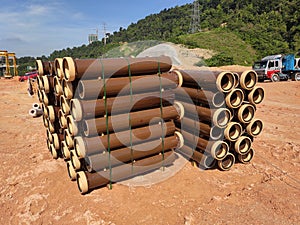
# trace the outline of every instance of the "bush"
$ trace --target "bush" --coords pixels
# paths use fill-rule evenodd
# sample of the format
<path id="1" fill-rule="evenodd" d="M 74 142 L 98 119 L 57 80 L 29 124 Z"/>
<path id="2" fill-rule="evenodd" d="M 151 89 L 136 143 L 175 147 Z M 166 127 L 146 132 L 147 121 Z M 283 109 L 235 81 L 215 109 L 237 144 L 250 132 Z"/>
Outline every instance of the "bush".
<path id="1" fill-rule="evenodd" d="M 207 66 L 214 67 L 229 65 L 231 65 L 235 64 L 234 61 L 233 57 L 227 55 L 226 53 L 222 52 L 220 53 L 215 55 L 211 58 L 205 61 L 207 65 Z"/>

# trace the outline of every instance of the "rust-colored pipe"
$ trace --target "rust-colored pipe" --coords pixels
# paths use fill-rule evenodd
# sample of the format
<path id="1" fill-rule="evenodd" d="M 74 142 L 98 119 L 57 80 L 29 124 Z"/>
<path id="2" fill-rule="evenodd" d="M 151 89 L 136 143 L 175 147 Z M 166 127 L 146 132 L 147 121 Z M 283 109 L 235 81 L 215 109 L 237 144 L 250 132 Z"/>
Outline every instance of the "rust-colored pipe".
<path id="1" fill-rule="evenodd" d="M 241 135 L 243 130 L 241 124 L 240 124 L 236 122 L 230 122 L 227 126 L 224 131 L 224 135 L 226 139 L 230 141 L 234 141 L 238 140 L 238 139 Z"/>
<path id="2" fill-rule="evenodd" d="M 56 96 L 59 96 L 63 94 L 63 88 L 61 84 L 61 81 L 60 81 L 58 76 L 55 76 L 54 79 L 54 92 Z"/>
<path id="3" fill-rule="evenodd" d="M 70 57 L 65 57 L 63 61 L 63 68 L 66 80 L 71 81 L 82 78 L 87 79 L 95 79 L 102 78 L 102 72 L 106 78 L 109 77 L 128 76 L 130 71 L 131 75 L 150 74 L 154 74 L 159 72 L 166 72 L 170 70 L 172 66 L 172 61 L 170 57 L 164 56 L 158 57 L 131 58 L 118 58 L 96 59 L 75 59 L 75 60 Z"/>
<path id="4" fill-rule="evenodd" d="M 41 86 L 44 91 L 45 89 L 45 93 L 48 94 L 52 92 L 53 92 L 54 88 L 54 77 L 50 76 L 43 76 L 41 79 Z"/>
<path id="5" fill-rule="evenodd" d="M 107 110 L 109 115 L 114 114 L 114 115 L 129 112 L 133 110 L 134 111 L 145 109 L 155 108 L 160 106 L 161 102 L 160 96 L 162 95 L 162 102 L 163 106 L 167 106 L 174 103 L 175 94 L 171 91 L 165 91 L 161 93 L 159 92 L 144 93 L 142 94 L 115 97 L 107 98 Z M 80 121 L 83 119 L 96 118 L 105 115 L 105 99 L 90 100 L 86 101 L 77 99 L 72 99 L 70 105 L 71 103 L 71 113 L 75 121 Z"/>
<path id="6" fill-rule="evenodd" d="M 36 67 L 38 71 L 39 76 L 42 76 L 50 74 L 50 64 L 47 60 L 47 62 L 43 62 L 42 60 L 36 60 Z"/>
<path id="7" fill-rule="evenodd" d="M 52 136 L 54 148 L 57 150 L 60 150 L 61 148 L 61 143 L 64 139 L 64 135 L 62 134 L 57 133 L 53 133 Z"/>
<path id="8" fill-rule="evenodd" d="M 48 62 L 50 63 L 50 71 L 49 71 L 51 76 L 54 76 L 52 77 L 56 76 L 55 65 L 54 66 L 55 62 L 53 61 Z"/>
<path id="9" fill-rule="evenodd" d="M 163 109 L 157 108 L 148 110 L 144 110 L 130 113 L 131 123 L 131 127 L 134 128 L 138 126 L 143 126 L 148 124 L 151 122 L 156 123 L 162 120 L 166 120 L 177 119 L 183 118 L 184 112 L 183 106 L 178 103 L 175 103 L 174 106 L 169 106 L 161 108 Z M 94 119 L 84 120 L 83 126 L 84 134 L 87 136 L 91 136 L 106 133 L 107 129 L 111 132 L 115 132 L 120 131 L 125 129 L 129 129 L 129 117 L 128 113 L 124 113 L 126 114 L 121 114 L 113 116 L 108 116 L 108 124 L 106 125 L 106 117 L 98 118 Z"/>
<path id="10" fill-rule="evenodd" d="M 262 120 L 258 119 L 254 119 L 247 125 L 246 130 L 248 134 L 254 137 L 258 136 L 262 132 L 264 125 Z"/>
<path id="11" fill-rule="evenodd" d="M 248 90 L 252 90 L 254 88 L 258 81 L 258 77 L 256 72 L 252 70 L 248 70 L 241 73 L 239 73 L 240 77 L 240 85 L 243 89 Z"/>
<path id="12" fill-rule="evenodd" d="M 53 142 L 53 138 L 52 134 L 48 128 L 46 130 L 46 136 L 48 141 L 49 139 L 50 144 L 54 143 Z"/>
<path id="13" fill-rule="evenodd" d="M 71 181 L 76 181 L 77 174 L 76 171 L 73 166 L 71 162 L 69 161 L 68 160 L 66 164 L 67 166 L 67 170 L 69 177 Z"/>
<path id="14" fill-rule="evenodd" d="M 68 129 L 72 137 L 73 136 L 80 135 L 82 133 L 83 129 L 82 122 L 76 122 L 71 115 L 67 115 L 69 116 L 66 116 L 67 125 L 67 129 Z"/>
<path id="15" fill-rule="evenodd" d="M 61 108 L 58 112 L 59 123 L 61 128 L 66 129 L 68 126 L 66 117 Z"/>
<path id="16" fill-rule="evenodd" d="M 185 117 L 180 120 L 176 120 L 176 124 L 178 128 L 179 126 L 181 129 L 189 131 L 196 135 L 204 136 L 212 140 L 219 140 L 222 138 L 223 134 L 223 129 L 216 126 L 214 126 L 200 122 L 196 120 Z"/>
<path id="17" fill-rule="evenodd" d="M 175 161 L 177 157 L 175 153 L 171 151 L 165 153 L 165 159 L 166 160 L 162 161 L 162 155 L 157 155 L 136 161 L 133 166 L 130 164 L 126 164 L 116 167 L 111 170 L 112 176 L 112 182 L 116 182 L 121 180 L 141 174 L 158 169 L 163 166 L 161 165 L 167 166 L 171 165 Z M 109 184 L 110 174 L 110 170 L 94 173 L 85 172 L 81 171 L 77 173 L 77 183 L 80 193 L 84 194 L 95 188 L 103 186 Z"/>
<path id="18" fill-rule="evenodd" d="M 45 128 L 48 128 L 48 119 L 44 114 L 43 116 L 43 123 Z"/>
<path id="19" fill-rule="evenodd" d="M 131 141 L 134 145 L 147 141 L 159 138 L 159 137 L 166 136 L 174 134 L 175 130 L 175 126 L 174 122 L 170 121 L 162 124 L 159 124 L 143 127 L 130 130 L 126 130 L 121 132 L 110 134 L 110 148 L 112 149 L 124 146 L 130 145 L 130 132 L 132 132 Z M 99 136 L 88 138 L 77 136 L 74 141 L 75 147 L 76 152 L 79 158 L 83 158 L 89 155 L 96 154 L 100 154 L 108 148 L 108 138 L 105 134 L 105 136 Z M 163 131 L 165 132 L 163 135 Z"/>
<path id="20" fill-rule="evenodd" d="M 46 110 L 46 114 L 44 115 L 47 115 L 49 120 L 52 122 L 55 122 L 58 118 L 58 112 L 60 109 L 60 107 L 50 105 L 48 106 L 47 106 L 45 110 Z"/>
<path id="21" fill-rule="evenodd" d="M 205 121 L 211 123 L 220 128 L 225 128 L 229 122 L 231 117 L 231 113 L 228 109 L 224 108 L 212 109 L 204 107 L 199 106 L 185 102 L 180 101 L 180 102 L 183 106 L 185 110 L 185 115 L 194 118 L 195 116 L 198 117 L 199 121 Z"/>
<path id="22" fill-rule="evenodd" d="M 196 161 L 201 169 L 207 169 L 212 168 L 215 164 L 215 160 L 211 155 L 204 152 L 201 152 L 201 150 L 197 149 L 194 150 L 189 146 L 185 144 L 182 148 L 181 148 L 176 151 L 182 154 L 187 158 Z"/>
<path id="23" fill-rule="evenodd" d="M 70 115 L 70 100 L 68 99 L 63 95 L 60 96 L 60 100 L 61 108 L 62 110 L 65 115 Z"/>
<path id="24" fill-rule="evenodd" d="M 63 58 L 56 58 L 54 62 L 55 70 L 56 74 L 60 81 L 62 80 L 64 76 L 63 63 Z"/>
<path id="25" fill-rule="evenodd" d="M 244 100 L 244 94 L 242 90 L 237 88 L 235 89 L 234 89 L 226 95 L 225 100 L 227 107 L 232 108 L 237 108 L 241 106 Z"/>
<path id="26" fill-rule="evenodd" d="M 257 86 L 255 87 L 249 92 L 247 98 L 248 96 L 248 100 L 251 104 L 255 105 L 259 104 L 264 100 L 265 94 L 264 88 Z"/>
<path id="27" fill-rule="evenodd" d="M 78 85 L 78 81 L 76 81 L 68 82 L 65 78 L 62 80 L 62 84 L 63 92 L 65 98 L 70 100 L 70 99 L 74 98 L 75 92 L 76 89 Z"/>
<path id="28" fill-rule="evenodd" d="M 217 164 L 219 169 L 223 171 L 227 171 L 231 169 L 233 166 L 235 162 L 235 157 L 232 153 L 228 153 L 226 157 L 223 159 L 218 161 Z"/>
<path id="29" fill-rule="evenodd" d="M 253 148 L 250 148 L 250 149 L 246 154 L 242 155 L 239 154 L 238 157 L 238 159 L 241 163 L 246 164 L 250 163 L 254 157 L 255 156 L 255 152 Z"/>
<path id="30" fill-rule="evenodd" d="M 70 149 L 74 148 L 74 136 L 71 135 L 68 129 L 64 129 L 64 134 L 63 132 L 64 136 L 64 139 L 68 148 Z"/>
<path id="31" fill-rule="evenodd" d="M 195 136 L 189 132 L 182 130 L 180 131 L 184 138 L 184 142 L 190 144 L 188 145 L 196 146 L 201 150 L 206 152 L 212 155 L 212 157 L 218 160 L 220 160 L 224 158 L 228 153 L 229 149 L 228 144 L 222 141 L 209 141 L 205 139 L 198 137 Z"/>
<path id="32" fill-rule="evenodd" d="M 61 147 L 62 155 L 65 160 L 69 160 L 70 158 L 70 150 L 67 145 L 66 142 L 67 141 L 62 141 L 61 143 Z"/>
<path id="33" fill-rule="evenodd" d="M 163 152 L 167 152 L 171 149 L 173 149 L 181 145 L 179 138 L 175 135 L 165 138 L 164 146 L 163 147 L 162 140 L 158 140 L 147 142 L 133 146 L 132 149 L 128 147 L 111 151 L 110 158 L 110 161 L 108 152 L 104 152 L 104 154 L 100 154 L 88 156 L 85 160 L 86 160 L 86 166 L 89 172 L 96 171 L 100 171 L 104 169 L 108 169 L 109 165 L 113 167 L 123 164 L 127 162 L 131 162 L 131 160 L 136 160 L 158 154 Z"/>
<path id="34" fill-rule="evenodd" d="M 233 74 L 235 78 L 235 82 L 234 87 L 237 88 L 238 88 L 238 87 L 240 84 L 240 75 L 238 73 L 234 72 L 233 72 Z"/>
<path id="35" fill-rule="evenodd" d="M 239 154 L 244 155 L 248 153 L 252 146 L 252 142 L 250 138 L 246 136 L 240 136 L 242 137 L 238 138 L 236 142 L 234 142 L 234 148 L 235 152 Z"/>
<path id="36" fill-rule="evenodd" d="M 190 100 L 191 99 L 197 102 L 200 102 L 204 104 L 210 105 L 217 108 L 220 107 L 222 107 L 224 104 L 224 94 L 221 92 L 216 92 L 206 91 L 199 89 L 192 88 L 186 87 L 180 87 L 175 90 L 176 95 L 176 99 L 182 100 L 180 99 L 186 99 Z"/>
<path id="37" fill-rule="evenodd" d="M 250 121 L 254 118 L 256 110 L 254 106 L 250 104 L 243 104 L 237 111 L 237 117 L 240 122 L 245 124 L 250 123 Z"/>
<path id="38" fill-rule="evenodd" d="M 43 77 L 42 76 L 38 76 L 36 80 L 37 80 L 37 84 L 38 90 L 43 90 L 44 89 L 42 81 Z"/>
<path id="39" fill-rule="evenodd" d="M 70 150 L 70 160 L 74 169 L 77 171 L 82 170 L 85 166 L 85 160 L 83 159 L 79 159 L 76 154 L 75 150 Z"/>
<path id="40" fill-rule="evenodd" d="M 104 95 L 104 81 L 106 85 L 106 96 L 113 97 L 119 95 L 119 96 L 124 95 L 130 95 L 130 88 L 132 88 L 132 93 L 136 94 L 140 93 L 160 91 L 161 86 L 164 90 L 169 89 L 174 89 L 180 85 L 179 81 L 180 81 L 178 74 L 174 72 L 162 73 L 160 79 L 158 75 L 136 76 L 131 78 L 131 86 L 130 81 L 128 77 L 114 78 L 109 79 L 105 80 L 105 81 L 101 79 L 97 80 L 80 80 L 78 86 L 79 97 L 82 99 L 94 99 L 106 97 Z"/>
<path id="41" fill-rule="evenodd" d="M 233 74 L 234 73 L 228 72 L 210 71 L 200 70 L 179 70 L 181 71 L 177 71 L 182 75 L 183 79 L 183 83 L 192 84 L 193 84 L 202 88 L 202 89 L 209 90 L 218 90 L 221 92 L 229 92 L 234 88 L 235 82 L 235 78 Z"/>
<path id="42" fill-rule="evenodd" d="M 50 147 L 50 152 L 53 158 L 54 159 L 58 159 L 60 155 L 59 152 L 59 150 L 56 150 L 53 144 L 51 144 Z"/>

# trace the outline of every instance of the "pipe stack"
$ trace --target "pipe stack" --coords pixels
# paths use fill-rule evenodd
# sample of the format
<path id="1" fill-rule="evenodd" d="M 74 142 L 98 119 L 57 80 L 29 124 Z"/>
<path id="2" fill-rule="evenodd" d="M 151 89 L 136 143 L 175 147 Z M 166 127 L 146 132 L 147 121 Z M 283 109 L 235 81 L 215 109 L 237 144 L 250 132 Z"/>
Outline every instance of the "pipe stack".
<path id="1" fill-rule="evenodd" d="M 44 121 L 47 126 L 51 120 L 54 129 L 47 129 L 48 136 L 58 135 L 59 150 L 52 146 L 54 141 L 48 138 L 49 148 L 53 148 L 60 152 L 67 164 L 68 173 L 71 180 L 76 180 L 80 193 L 86 193 L 91 190 L 114 182 L 172 164 L 177 157 L 173 150 L 183 146 L 183 137 L 176 129 L 174 120 L 183 119 L 184 107 L 180 103 L 174 102 L 175 96 L 174 89 L 182 85 L 182 76 L 176 71 L 170 71 L 172 65 L 169 57 L 163 56 L 159 57 L 106 59 L 93 59 L 79 60 L 68 57 L 54 60 L 55 76 L 42 76 L 47 73 L 43 62 L 37 62 L 40 73 L 39 84 L 39 96 L 44 108 Z M 47 92 L 48 102 L 41 97 L 46 88 L 43 84 L 44 80 L 48 80 L 49 88 Z M 47 106 L 53 106 L 52 114 Z"/>
<path id="2" fill-rule="evenodd" d="M 192 71 L 182 70 L 176 72 L 182 75 L 183 79 L 183 83 L 182 88 L 176 90 L 176 100 L 182 103 L 185 109 L 185 118 L 176 121 L 177 129 L 183 134 L 185 145 L 178 151 L 183 155 L 195 161 L 200 167 L 207 168 L 212 168 L 216 163 L 220 170 L 229 170 L 234 164 L 236 159 L 243 163 L 250 162 L 254 154 L 252 147 L 253 138 L 261 133 L 263 126 L 263 121 L 254 118 L 256 109 L 256 105 L 262 103 L 264 96 L 264 89 L 256 86 L 257 82 L 257 74 L 253 71 L 246 71 L 242 73 L 203 71 Z"/>

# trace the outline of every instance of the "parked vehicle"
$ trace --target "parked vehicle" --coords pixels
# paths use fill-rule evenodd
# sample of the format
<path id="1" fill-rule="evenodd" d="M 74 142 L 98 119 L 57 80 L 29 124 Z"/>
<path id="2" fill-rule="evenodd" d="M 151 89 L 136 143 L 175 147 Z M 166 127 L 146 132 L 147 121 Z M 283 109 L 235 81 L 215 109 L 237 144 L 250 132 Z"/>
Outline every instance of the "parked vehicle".
<path id="1" fill-rule="evenodd" d="M 277 82 L 282 80 L 286 80 L 290 79 L 296 81 L 300 81 L 300 58 L 296 58 L 293 54 L 284 55 L 280 54 L 276 55 L 273 55 L 265 57 L 260 61 L 254 63 L 253 68 L 253 69 L 258 75 L 258 77 L 259 81 L 270 80 L 274 82 Z"/>
<path id="2" fill-rule="evenodd" d="M 19 81 L 23 82 L 24 81 L 30 79 L 28 78 L 33 79 L 34 79 L 38 76 L 38 72 L 37 71 L 34 71 L 30 72 L 25 73 L 25 75 L 21 76 L 19 76 Z"/>

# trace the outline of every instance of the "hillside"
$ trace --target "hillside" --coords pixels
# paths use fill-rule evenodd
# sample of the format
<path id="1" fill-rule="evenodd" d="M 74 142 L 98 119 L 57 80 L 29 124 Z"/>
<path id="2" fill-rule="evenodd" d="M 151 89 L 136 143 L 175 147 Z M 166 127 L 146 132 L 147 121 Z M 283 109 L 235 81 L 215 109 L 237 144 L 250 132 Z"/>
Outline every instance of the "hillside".
<path id="1" fill-rule="evenodd" d="M 191 18 L 192 4 L 185 5 L 163 10 L 157 14 L 152 14 L 125 28 L 120 27 L 119 31 L 107 35 L 107 44 L 105 47 L 101 41 L 86 45 L 54 51 L 48 58 L 50 60 L 67 55 L 79 58 L 93 58 L 102 56 L 108 51 L 125 43 L 129 43 L 137 41 L 152 40 L 173 42 L 179 44 L 184 44 L 188 47 L 192 48 L 196 47 L 214 50 L 218 55 L 210 61 L 205 62 L 209 65 L 236 64 L 249 65 L 254 61 L 266 55 L 281 53 L 296 53 L 300 48 L 300 18 L 299 5 L 297 0 L 279 0 L 275 3 L 270 0 L 263 1 L 253 0 L 201 0 L 199 8 L 200 12 L 201 29 L 199 33 L 189 35 L 190 30 Z"/>

